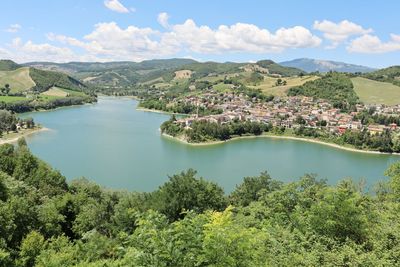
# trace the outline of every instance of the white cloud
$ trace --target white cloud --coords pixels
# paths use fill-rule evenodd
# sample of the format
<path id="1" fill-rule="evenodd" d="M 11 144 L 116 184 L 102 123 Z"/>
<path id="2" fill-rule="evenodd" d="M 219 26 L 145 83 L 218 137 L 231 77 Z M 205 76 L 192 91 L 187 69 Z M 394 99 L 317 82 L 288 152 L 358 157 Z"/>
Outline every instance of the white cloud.
<path id="1" fill-rule="evenodd" d="M 10 44 L 7 44 L 7 49 L 3 47 L 0 47 L 0 57 L 5 58 L 9 58 L 19 63 L 35 61 L 46 61 L 59 62 L 82 61 L 99 61 L 102 59 L 89 55 L 79 55 L 74 52 L 71 48 L 65 47 L 60 47 L 52 45 L 48 43 L 42 43 L 38 44 L 30 41 L 23 42 L 21 38 L 17 37 L 19 38 L 14 38 Z"/>
<path id="2" fill-rule="evenodd" d="M 19 58 L 25 56 L 26 60 L 39 60 L 60 61 L 79 60 L 83 58 L 95 59 L 101 61 L 126 60 L 138 61 L 155 58 L 163 58 L 180 54 L 187 54 L 197 53 L 201 54 L 240 53 L 278 53 L 288 49 L 315 47 L 321 43 L 321 39 L 314 35 L 307 29 L 301 26 L 296 26 L 288 28 L 281 28 L 273 32 L 252 24 L 238 23 L 229 26 L 221 25 L 214 29 L 204 25 L 199 26 L 191 18 L 180 24 L 172 25 L 168 23 L 168 13 L 161 13 L 158 17 L 159 23 L 166 29 L 162 32 L 148 27 L 143 28 L 132 26 L 121 28 L 116 22 L 99 23 L 95 25 L 93 31 L 82 37 L 78 38 L 52 33 L 47 34 L 47 39 L 52 43 L 37 44 L 30 42 L 22 43 L 21 39 L 15 39 L 13 43 L 14 50 L 12 52 Z M 17 49 L 21 50 L 21 55 L 18 55 Z"/>
<path id="3" fill-rule="evenodd" d="M 168 21 L 169 19 L 169 15 L 165 12 L 163 12 L 159 14 L 157 20 L 161 26 L 163 26 L 165 28 L 169 28 L 170 26 Z"/>
<path id="4" fill-rule="evenodd" d="M 372 32 L 372 29 L 365 29 L 361 26 L 347 20 L 344 20 L 338 23 L 336 23 L 326 20 L 321 21 L 323 22 L 317 21 L 314 22 L 313 28 L 322 32 L 323 32 L 323 36 L 327 39 L 333 43 L 327 48 L 334 48 L 338 45 L 346 40 L 351 36 L 367 34 Z"/>
<path id="5" fill-rule="evenodd" d="M 121 13 L 129 13 L 129 9 L 124 6 L 124 5 L 119 2 L 119 0 L 105 0 L 104 3 L 105 6 L 109 9 L 113 11 L 115 11 Z"/>
<path id="6" fill-rule="evenodd" d="M 17 24 L 13 24 L 9 26 L 6 30 L 7 32 L 14 33 L 18 32 L 21 28 L 21 25 Z"/>
<path id="7" fill-rule="evenodd" d="M 400 35 L 391 34 L 391 40 L 387 42 L 383 42 L 376 36 L 366 34 L 362 36 L 353 40 L 347 48 L 348 52 L 365 53 L 384 53 L 389 52 L 400 51 Z"/>
<path id="8" fill-rule="evenodd" d="M 282 28 L 273 33 L 265 29 L 261 29 L 254 25 L 250 24 L 238 23 L 231 26 L 221 25 L 215 30 L 207 26 L 197 26 L 195 22 L 191 19 L 187 20 L 182 24 L 172 25 L 168 25 L 168 15 L 164 13 L 157 18 L 163 26 L 168 26 L 168 31 L 164 32 L 160 32 L 150 28 L 139 28 L 135 26 L 130 26 L 125 29 L 121 29 L 115 22 L 97 24 L 93 32 L 83 37 L 83 41 L 64 36 L 59 36 L 53 39 L 76 46 L 84 48 L 91 54 L 120 60 L 136 60 L 168 56 L 181 52 L 191 52 L 207 54 L 216 54 L 226 52 L 244 52 L 255 53 L 280 52 L 289 48 L 295 48 L 314 47 L 319 45 L 321 40 L 304 27 L 298 26 L 291 28 Z"/>
<path id="9" fill-rule="evenodd" d="M 185 48 L 193 52 L 200 53 L 244 52 L 257 53 L 280 52 L 288 48 L 296 48 L 313 47 L 317 46 L 322 42 L 319 38 L 315 36 L 307 29 L 300 26 L 296 26 L 292 28 L 284 28 L 278 29 L 275 33 L 271 33 L 266 29 L 262 29 L 252 24 L 238 23 L 230 26 L 222 25 L 217 28 L 219 29 L 214 30 L 207 26 L 197 26 L 193 20 L 189 19 L 182 24 L 173 25 L 170 32 L 167 32 L 163 37 L 164 41 L 180 43 Z"/>

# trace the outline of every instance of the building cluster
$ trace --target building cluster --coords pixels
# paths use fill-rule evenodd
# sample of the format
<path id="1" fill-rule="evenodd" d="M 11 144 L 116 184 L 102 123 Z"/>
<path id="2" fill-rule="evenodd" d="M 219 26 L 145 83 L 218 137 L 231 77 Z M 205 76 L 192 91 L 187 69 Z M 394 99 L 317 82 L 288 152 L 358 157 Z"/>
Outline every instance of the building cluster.
<path id="1" fill-rule="evenodd" d="M 356 115 L 365 110 L 375 109 L 374 114 L 379 114 L 398 117 L 400 114 L 400 105 L 392 107 L 388 107 L 381 105 L 366 105 L 360 104 L 356 106 L 356 111 L 348 113 L 344 113 L 339 109 L 333 107 L 327 100 L 315 99 L 311 97 L 297 96 L 281 98 L 276 98 L 272 101 L 266 102 L 260 101 L 254 98 L 250 98 L 242 94 L 236 94 L 232 92 L 221 93 L 210 90 L 202 95 L 192 95 L 179 100 L 194 105 L 210 109 L 219 109 L 223 112 L 217 115 L 199 116 L 197 114 L 178 120 L 177 122 L 189 127 L 193 121 L 208 121 L 223 124 L 234 120 L 258 122 L 270 124 L 276 127 L 295 128 L 302 126 L 313 128 L 322 128 L 339 135 L 348 130 L 355 131 L 360 131 L 366 129 L 373 134 L 381 133 L 386 130 L 395 131 L 399 130 L 397 124 L 383 125 L 375 124 L 363 125 Z"/>

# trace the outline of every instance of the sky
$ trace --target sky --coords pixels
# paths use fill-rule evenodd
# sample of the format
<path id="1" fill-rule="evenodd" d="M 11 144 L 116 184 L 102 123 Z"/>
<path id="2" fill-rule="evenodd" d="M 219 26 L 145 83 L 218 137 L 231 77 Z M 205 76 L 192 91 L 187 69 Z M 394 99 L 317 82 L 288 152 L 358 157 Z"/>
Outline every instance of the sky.
<path id="1" fill-rule="evenodd" d="M 400 1 L 396 0 L 377 1 L 373 0 L 353 0 L 317 1 L 281 0 L 277 1 L 259 0 L 236 1 L 232 0 L 89 0 L 2 0 L 0 4 L 1 13 L 0 20 L 0 58 L 11 59 L 19 63 L 35 61 L 67 62 L 74 61 L 138 61 L 160 58 L 191 58 L 201 61 L 216 61 L 251 62 L 263 59 L 271 59 L 278 62 L 300 58 L 312 58 L 341 61 L 378 68 L 394 65 L 400 65 Z"/>

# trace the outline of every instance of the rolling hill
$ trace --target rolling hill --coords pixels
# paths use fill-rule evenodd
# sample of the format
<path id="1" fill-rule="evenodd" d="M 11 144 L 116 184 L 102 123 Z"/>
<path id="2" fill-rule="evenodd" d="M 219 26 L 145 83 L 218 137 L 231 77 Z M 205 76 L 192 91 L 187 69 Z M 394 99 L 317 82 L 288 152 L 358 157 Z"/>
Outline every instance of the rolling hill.
<path id="1" fill-rule="evenodd" d="M 400 86 L 400 66 L 392 66 L 390 67 L 381 69 L 364 75 L 364 77 L 370 79 L 383 82 L 388 82 L 398 86 Z"/>
<path id="2" fill-rule="evenodd" d="M 327 72 L 332 71 L 343 72 L 356 73 L 358 72 L 365 73 L 374 71 L 375 69 L 368 67 L 341 62 L 336 61 L 322 60 L 306 58 L 302 58 L 296 59 L 290 61 L 280 62 L 280 65 L 288 67 L 292 67 L 300 69 L 306 72 Z"/>
<path id="3" fill-rule="evenodd" d="M 35 90 L 33 91 L 43 92 L 55 86 L 76 91 L 83 91 L 88 88 L 86 85 L 66 74 L 65 73 L 45 70 L 41 70 L 31 67 L 25 67 L 17 64 L 9 60 L 0 60 L 0 81 L 0 87 L 2 87 L 9 83 L 11 89 L 10 93 L 20 93 Z"/>
<path id="4" fill-rule="evenodd" d="M 389 106 L 394 105 L 400 104 L 400 87 L 388 82 L 382 82 L 369 79 L 361 77 L 356 77 L 351 79 L 354 86 L 354 90 L 357 94 L 362 102 L 366 104 L 384 104 Z"/>
<path id="5" fill-rule="evenodd" d="M 140 62 L 130 62 L 126 61 L 120 62 L 107 62 L 103 63 L 97 62 L 77 62 L 63 63 L 41 62 L 34 62 L 23 64 L 26 66 L 34 67 L 43 70 L 49 70 L 63 72 L 72 76 L 88 84 L 92 84 L 97 86 L 114 87 L 123 87 L 130 86 L 139 82 L 145 82 L 162 76 L 166 74 L 170 74 L 171 71 L 185 65 L 197 62 L 191 59 L 166 59 L 148 60 Z"/>
<path id="6" fill-rule="evenodd" d="M 0 60 L 0 71 L 10 71 L 15 70 L 21 67 L 21 66 L 11 60 Z"/>
<path id="7" fill-rule="evenodd" d="M 9 92 L 13 93 L 16 93 L 26 91 L 34 87 L 36 84 L 33 80 L 30 75 L 30 68 L 26 67 L 21 67 L 19 68 L 14 70 L 0 71 L 0 87 L 4 87 L 7 84 L 9 84 L 11 91 Z"/>

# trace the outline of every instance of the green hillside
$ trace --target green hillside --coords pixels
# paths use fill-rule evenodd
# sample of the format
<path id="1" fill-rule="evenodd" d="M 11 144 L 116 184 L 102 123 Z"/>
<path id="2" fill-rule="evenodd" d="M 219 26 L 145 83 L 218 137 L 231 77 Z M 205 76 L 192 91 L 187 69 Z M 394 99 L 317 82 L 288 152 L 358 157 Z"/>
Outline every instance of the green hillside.
<path id="1" fill-rule="evenodd" d="M 370 79 L 383 82 L 387 82 L 400 86 L 400 66 L 393 66 L 386 68 L 375 71 L 364 75 L 364 77 Z"/>
<path id="2" fill-rule="evenodd" d="M 400 86 L 393 85 L 392 83 L 386 82 L 381 82 L 361 77 L 356 77 L 351 79 L 354 86 L 354 89 L 361 101 L 367 104 L 376 104 L 395 105 L 400 104 Z"/>
<path id="3" fill-rule="evenodd" d="M 300 86 L 289 88 L 288 95 L 292 96 L 297 95 L 301 95 L 325 99 L 331 102 L 335 106 L 341 108 L 346 108 L 348 104 L 352 105 L 358 102 L 359 99 L 353 88 L 353 84 L 349 77 L 345 74 L 332 72 L 333 73 L 328 73 L 319 79 L 312 81 L 307 82 Z"/>
<path id="4" fill-rule="evenodd" d="M 30 68 L 30 75 L 36 85 L 32 88 L 36 91 L 43 92 L 49 89 L 54 86 L 72 90 L 81 91 L 87 87 L 87 86 L 75 79 L 71 77 L 66 74 L 58 72 L 41 70 L 33 68 Z"/>
<path id="5" fill-rule="evenodd" d="M 18 69 L 9 71 L 0 71 L 0 86 L 1 88 L 5 86 L 5 84 L 9 84 L 11 89 L 10 92 L 12 93 L 16 93 L 26 91 L 35 86 L 35 82 L 32 79 L 30 75 L 30 71 L 28 67 L 23 67 Z"/>
<path id="6" fill-rule="evenodd" d="M 10 60 L 0 60 L 0 71 L 8 71 L 15 70 L 21 67 L 21 66 L 14 62 Z"/>

